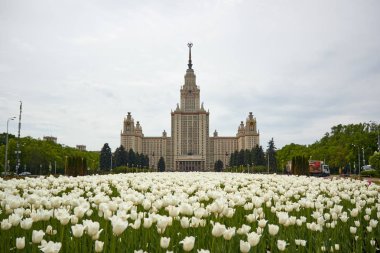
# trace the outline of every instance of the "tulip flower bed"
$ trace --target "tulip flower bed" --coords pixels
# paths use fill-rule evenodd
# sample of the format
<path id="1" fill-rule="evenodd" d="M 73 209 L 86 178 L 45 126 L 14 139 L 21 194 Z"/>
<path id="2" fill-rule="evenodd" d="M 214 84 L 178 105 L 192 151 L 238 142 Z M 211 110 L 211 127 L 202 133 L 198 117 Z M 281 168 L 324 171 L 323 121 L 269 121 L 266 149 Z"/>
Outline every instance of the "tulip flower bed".
<path id="1" fill-rule="evenodd" d="M 146 173 L 75 177 L 46 177 L 4 180 L 0 178 L 0 223 L 0 252 L 74 252 L 268 252 L 376 252 L 380 242 L 380 186 L 362 181 L 347 179 L 328 179 L 299 176 L 267 175 L 228 173 Z"/>

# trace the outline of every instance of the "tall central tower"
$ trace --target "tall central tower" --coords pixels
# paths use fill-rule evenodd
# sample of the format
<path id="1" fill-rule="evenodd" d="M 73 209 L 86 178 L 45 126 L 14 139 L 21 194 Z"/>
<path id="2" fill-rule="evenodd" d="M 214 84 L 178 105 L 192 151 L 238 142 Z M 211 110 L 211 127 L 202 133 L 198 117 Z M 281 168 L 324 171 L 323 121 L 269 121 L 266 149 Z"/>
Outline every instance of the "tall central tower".
<path id="1" fill-rule="evenodd" d="M 188 42 L 189 52 L 188 68 L 186 71 L 185 78 L 185 82 L 180 91 L 180 102 L 174 112 L 171 113 L 172 131 L 172 135 L 173 165 L 175 170 L 205 170 L 207 165 L 207 150 L 209 131 L 209 114 L 200 103 L 200 90 L 196 83 L 196 77 L 192 68 L 191 49 L 193 44 Z"/>

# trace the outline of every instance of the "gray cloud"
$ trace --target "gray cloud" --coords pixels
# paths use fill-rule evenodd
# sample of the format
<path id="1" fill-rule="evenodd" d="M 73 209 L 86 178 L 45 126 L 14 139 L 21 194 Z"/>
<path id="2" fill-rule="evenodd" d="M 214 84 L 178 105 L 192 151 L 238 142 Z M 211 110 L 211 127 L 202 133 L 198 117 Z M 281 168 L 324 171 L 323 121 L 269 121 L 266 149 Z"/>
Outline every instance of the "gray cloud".
<path id="1" fill-rule="evenodd" d="M 285 1 L 141 1 L 135 2 L 115 1 L 68 1 L 62 2 L 17 0 L 0 2 L 0 104 L 0 128 L 5 129 L 7 116 L 18 115 L 18 100 L 24 100 L 24 110 L 22 135 L 37 137 L 53 135 L 58 137 L 58 141 L 67 145 L 86 144 L 90 150 L 99 150 L 106 141 L 114 148 L 118 147 L 123 118 L 130 110 L 136 120 L 140 120 L 145 136 L 161 135 L 163 128 L 170 132 L 170 110 L 175 108 L 186 67 L 187 55 L 186 42 L 193 41 L 193 62 L 205 107 L 210 110 L 210 133 L 216 128 L 220 135 L 235 135 L 237 127 L 251 110 L 257 118 L 263 146 L 273 136 L 278 148 L 290 142 L 309 144 L 319 138 L 335 124 L 355 123 L 372 120 L 380 121 L 380 105 L 378 97 L 380 93 L 380 35 L 377 31 L 380 5 L 378 1 Z M 11 122 L 10 131 L 15 134 L 17 123 Z"/>

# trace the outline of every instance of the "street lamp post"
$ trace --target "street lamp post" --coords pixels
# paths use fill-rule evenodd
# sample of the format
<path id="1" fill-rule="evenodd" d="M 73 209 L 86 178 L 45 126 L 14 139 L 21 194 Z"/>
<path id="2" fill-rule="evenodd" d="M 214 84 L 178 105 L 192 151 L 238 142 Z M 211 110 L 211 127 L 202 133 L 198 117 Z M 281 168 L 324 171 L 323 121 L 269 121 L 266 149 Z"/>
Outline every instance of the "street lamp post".
<path id="1" fill-rule="evenodd" d="M 360 175 L 360 147 L 355 145 L 356 144 L 353 144 L 351 145 L 358 149 L 358 169 Z M 357 174 L 356 167 L 355 169 L 355 174 Z M 354 164 L 355 166 L 355 163 Z"/>
<path id="2" fill-rule="evenodd" d="M 225 155 L 225 159 L 224 168 L 227 168 L 227 164 L 228 154 L 226 151 Z"/>
<path id="3" fill-rule="evenodd" d="M 110 170 L 112 173 L 112 165 L 113 167 L 112 160 L 113 159 L 112 155 L 113 157 L 112 153 L 111 151 L 110 163 L 110 167 L 111 165 Z"/>
<path id="4" fill-rule="evenodd" d="M 69 156 L 65 156 L 65 160 L 64 169 L 64 175 L 67 175 L 67 157 Z"/>
<path id="5" fill-rule="evenodd" d="M 8 152 L 8 131 L 9 121 L 12 120 L 13 120 L 17 117 L 11 117 L 7 119 L 7 125 L 6 140 L 5 156 L 5 160 L 4 169 L 5 174 L 7 173 L 8 161 L 8 156 L 7 158 Z"/>
<path id="6" fill-rule="evenodd" d="M 364 147 L 362 147 L 362 151 L 363 155 L 362 153 L 363 162 L 363 166 L 365 166 L 365 160 Z"/>
<path id="7" fill-rule="evenodd" d="M 153 159 L 153 171 L 155 167 L 155 154 L 153 151 L 152 155 Z M 157 166 L 157 170 L 158 172 L 158 168 Z"/>

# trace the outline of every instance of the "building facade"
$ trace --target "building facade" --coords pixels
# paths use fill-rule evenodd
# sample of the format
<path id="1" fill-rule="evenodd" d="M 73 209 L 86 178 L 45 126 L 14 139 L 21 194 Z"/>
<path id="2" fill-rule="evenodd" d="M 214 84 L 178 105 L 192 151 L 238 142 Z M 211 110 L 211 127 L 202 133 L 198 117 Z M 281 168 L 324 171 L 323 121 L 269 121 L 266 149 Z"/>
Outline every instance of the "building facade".
<path id="1" fill-rule="evenodd" d="M 216 129 L 212 137 L 209 136 L 209 111 L 205 109 L 203 103 L 200 103 L 200 88 L 196 84 L 196 76 L 192 67 L 191 50 L 192 44 L 188 43 L 189 53 L 188 68 L 184 77 L 184 84 L 180 90 L 180 101 L 175 110 L 171 112 L 171 135 L 169 138 L 164 130 L 161 137 L 145 137 L 139 121 L 135 123 L 129 111 L 123 122 L 123 128 L 121 132 L 121 144 L 127 150 L 132 149 L 136 152 L 142 153 L 149 156 L 149 160 L 152 167 L 155 168 L 160 157 L 164 158 L 167 170 L 178 171 L 208 171 L 213 170 L 216 161 L 221 160 L 227 167 L 229 163 L 229 155 L 237 150 L 246 149 L 251 149 L 259 144 L 259 134 L 257 127 L 256 119 L 250 111 L 245 123 L 241 121 L 236 136 L 232 137 L 224 137 L 218 136 Z"/>

